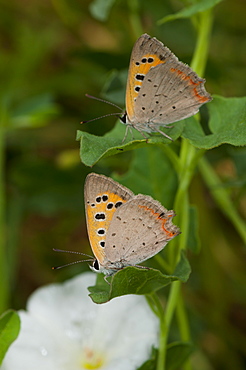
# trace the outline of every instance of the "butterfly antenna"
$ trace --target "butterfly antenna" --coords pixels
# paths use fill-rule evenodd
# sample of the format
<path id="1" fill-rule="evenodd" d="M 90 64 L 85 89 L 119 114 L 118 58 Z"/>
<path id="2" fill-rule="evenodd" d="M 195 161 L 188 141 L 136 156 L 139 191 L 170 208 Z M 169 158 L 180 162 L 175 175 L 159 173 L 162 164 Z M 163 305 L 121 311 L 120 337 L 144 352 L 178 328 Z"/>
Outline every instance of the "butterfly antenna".
<path id="1" fill-rule="evenodd" d="M 63 250 L 55 248 L 53 248 L 53 251 L 58 252 L 62 252 L 66 253 L 75 254 L 81 255 L 91 258 L 92 260 L 95 259 L 91 256 L 87 254 L 80 252 L 77 251 Z"/>
<path id="2" fill-rule="evenodd" d="M 122 109 L 118 106 L 115 104 L 105 100 L 92 96 L 88 94 L 86 94 L 87 97 L 101 102 L 106 103 L 115 107 L 118 109 L 122 112 Z M 111 114 L 104 115 L 90 120 L 84 121 L 81 122 L 81 124 L 90 122 L 103 118 L 110 116 L 117 116 L 119 119 L 121 115 L 120 113 L 109 113 Z"/>
<path id="3" fill-rule="evenodd" d="M 60 266 L 52 267 L 53 270 L 61 269 L 61 268 L 65 267 L 79 263 L 84 262 L 93 262 L 94 260 L 94 258 L 92 256 L 85 254 L 81 252 L 73 251 L 64 250 L 53 248 L 54 251 L 58 252 L 62 252 L 66 253 L 82 255 L 90 258 L 91 259 L 80 260 L 65 264 Z"/>
<path id="4" fill-rule="evenodd" d="M 118 116 L 116 117 L 120 118 L 120 114 L 118 113 L 109 113 L 111 114 L 102 115 L 104 116 L 97 117 L 93 119 L 85 121 L 81 121 L 80 123 L 82 124 L 87 123 L 103 118 L 110 116 Z"/>
<path id="5" fill-rule="evenodd" d="M 113 106 L 117 108 L 121 111 L 122 111 L 122 108 L 115 104 L 106 100 L 92 96 L 88 94 L 85 94 L 86 97 L 102 102 Z"/>
<path id="6" fill-rule="evenodd" d="M 92 262 L 93 260 L 94 259 L 89 259 L 87 260 L 80 260 L 69 263 L 59 266 L 52 267 L 53 270 L 57 270 L 71 265 L 77 264 L 83 262 Z"/>

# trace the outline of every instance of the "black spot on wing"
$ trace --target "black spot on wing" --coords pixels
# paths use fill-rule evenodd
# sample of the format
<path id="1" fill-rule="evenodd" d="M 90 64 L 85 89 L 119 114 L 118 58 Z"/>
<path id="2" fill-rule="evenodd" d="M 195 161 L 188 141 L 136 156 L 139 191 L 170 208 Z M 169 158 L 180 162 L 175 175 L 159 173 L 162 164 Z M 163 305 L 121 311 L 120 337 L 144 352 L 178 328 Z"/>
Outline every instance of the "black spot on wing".
<path id="1" fill-rule="evenodd" d="M 107 219 L 106 218 L 106 217 L 105 213 L 101 212 L 102 213 L 96 213 L 95 215 L 95 219 L 99 221 Z"/>

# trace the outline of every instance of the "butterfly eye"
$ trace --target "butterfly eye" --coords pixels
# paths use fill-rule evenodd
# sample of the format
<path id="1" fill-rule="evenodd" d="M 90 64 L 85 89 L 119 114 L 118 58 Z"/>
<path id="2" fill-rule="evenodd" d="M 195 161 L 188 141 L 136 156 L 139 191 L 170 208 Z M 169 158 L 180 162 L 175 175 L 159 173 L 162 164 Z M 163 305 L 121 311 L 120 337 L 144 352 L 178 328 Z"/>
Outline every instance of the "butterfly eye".
<path id="1" fill-rule="evenodd" d="M 99 263 L 97 259 L 95 259 L 95 261 L 93 263 L 93 268 L 98 271 L 100 270 L 100 268 Z"/>

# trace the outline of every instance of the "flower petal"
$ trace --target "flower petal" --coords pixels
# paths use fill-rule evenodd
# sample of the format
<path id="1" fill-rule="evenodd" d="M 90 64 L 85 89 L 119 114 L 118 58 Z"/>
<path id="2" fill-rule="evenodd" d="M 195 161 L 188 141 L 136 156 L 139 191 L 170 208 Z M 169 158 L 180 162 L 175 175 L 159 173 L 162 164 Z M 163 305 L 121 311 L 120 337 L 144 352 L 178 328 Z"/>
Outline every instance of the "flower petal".
<path id="1" fill-rule="evenodd" d="M 149 307 L 144 297 L 135 295 L 119 297 L 103 305 L 97 305 L 89 298 L 87 288 L 95 283 L 96 276 L 92 273 L 84 273 L 62 284 L 54 284 L 38 289 L 30 298 L 27 304 L 28 312 L 20 311 L 21 331 L 19 336 L 7 353 L 3 363 L 2 370 L 40 370 L 79 370 L 83 369 L 83 364 L 88 362 L 86 354 L 91 353 L 95 357 L 103 355 L 102 370 L 134 370 L 150 357 L 152 346 L 157 346 L 158 328 L 158 320 Z"/>

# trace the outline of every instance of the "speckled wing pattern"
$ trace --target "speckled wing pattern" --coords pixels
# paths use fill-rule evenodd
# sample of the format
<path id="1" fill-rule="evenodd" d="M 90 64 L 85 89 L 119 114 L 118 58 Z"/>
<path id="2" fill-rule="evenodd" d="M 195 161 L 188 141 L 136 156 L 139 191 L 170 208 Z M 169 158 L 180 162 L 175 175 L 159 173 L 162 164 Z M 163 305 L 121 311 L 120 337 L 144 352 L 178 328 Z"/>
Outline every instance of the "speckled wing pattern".
<path id="1" fill-rule="evenodd" d="M 122 264 L 122 266 L 135 265 L 148 259 L 156 254 L 163 249 L 168 242 L 180 233 L 179 228 L 171 222 L 175 214 L 173 210 L 169 211 L 158 202 L 149 196 L 139 194 L 121 206 L 114 214 L 110 224 L 106 238 L 105 252 L 108 262 L 108 267 Z"/>
<path id="2" fill-rule="evenodd" d="M 208 102 L 212 99 L 209 93 L 206 91 L 204 86 L 205 80 L 201 78 L 187 65 L 179 61 L 177 57 L 165 46 L 155 38 L 151 38 L 148 34 L 143 34 L 134 45 L 131 56 L 128 77 L 126 93 L 126 123 L 140 131 L 152 132 L 159 131 L 159 127 L 191 116 L 198 112 L 201 105 Z"/>

